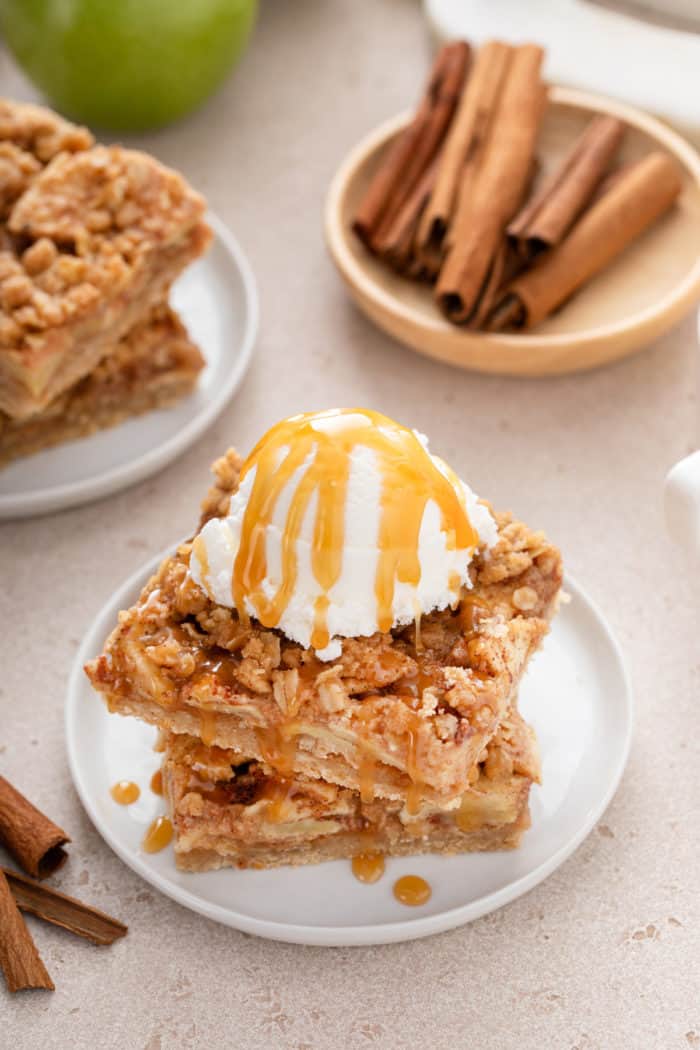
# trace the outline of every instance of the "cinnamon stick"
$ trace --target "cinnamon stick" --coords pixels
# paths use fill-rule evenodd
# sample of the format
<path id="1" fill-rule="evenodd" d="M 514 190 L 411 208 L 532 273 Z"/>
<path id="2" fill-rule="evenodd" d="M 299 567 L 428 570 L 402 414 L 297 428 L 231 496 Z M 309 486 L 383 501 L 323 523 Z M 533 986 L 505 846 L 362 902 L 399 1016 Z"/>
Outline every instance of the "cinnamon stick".
<path id="1" fill-rule="evenodd" d="M 488 319 L 487 329 L 500 331 L 534 326 L 564 303 L 578 288 L 603 269 L 635 239 L 672 206 L 683 186 L 677 164 L 665 153 L 653 152 L 622 172 L 612 182 L 609 189 L 586 211 L 560 245 L 542 256 L 530 270 L 517 277 L 507 288 Z"/>
<path id="2" fill-rule="evenodd" d="M 445 139 L 439 160 L 439 168 L 434 187 L 419 226 L 417 237 L 417 253 L 431 266 L 441 259 L 446 235 L 457 208 L 460 187 L 466 168 L 474 170 L 483 152 L 505 72 L 514 50 L 508 45 L 498 41 L 492 41 L 483 45 L 479 51 L 458 108 Z"/>
<path id="3" fill-rule="evenodd" d="M 8 868 L 0 868 L 0 874 L 4 874 L 17 906 L 22 910 L 89 940 L 96 945 L 108 945 L 127 934 L 129 927 L 97 909 L 46 885 L 32 880 Z"/>
<path id="4" fill-rule="evenodd" d="M 498 301 L 504 289 L 526 266 L 526 261 L 519 255 L 510 239 L 503 234 L 499 240 L 489 272 L 472 315 L 469 320 L 469 327 L 476 330 L 480 329 Z M 531 172 L 523 192 L 523 199 L 528 195 L 539 166 L 537 161 L 534 157 Z"/>
<path id="5" fill-rule="evenodd" d="M 11 993 L 25 989 L 45 989 L 54 990 L 54 986 L 14 900 L 7 879 L 0 870 L 0 966 L 4 973 L 8 988 Z"/>
<path id="6" fill-rule="evenodd" d="M 592 120 L 561 163 L 509 224 L 507 232 L 522 257 L 528 262 L 542 251 L 558 244 L 590 201 L 606 174 L 624 136 L 625 125 L 615 117 L 599 116 Z"/>
<path id="7" fill-rule="evenodd" d="M 443 46 L 436 56 L 423 97 L 410 124 L 399 136 L 376 172 L 360 204 L 353 222 L 353 230 L 371 250 L 375 237 L 383 224 L 386 231 L 436 153 L 453 114 L 463 86 L 470 50 L 465 42 L 456 42 Z"/>
<path id="8" fill-rule="evenodd" d="M 44 878 L 59 868 L 68 858 L 62 847 L 70 840 L 68 835 L 33 805 L 4 778 L 0 776 L 0 840 L 28 874 L 38 878 Z"/>
<path id="9" fill-rule="evenodd" d="M 540 76 L 543 50 L 533 44 L 515 48 L 505 74 L 481 160 L 470 182 L 468 193 L 462 187 L 452 243 L 437 281 L 436 294 L 438 304 L 450 320 L 459 323 L 467 323 L 477 309 L 480 296 L 486 285 L 506 227 L 520 205 L 525 187 L 532 171 L 535 143 L 544 107 L 544 91 Z"/>
<path id="10" fill-rule="evenodd" d="M 434 161 L 425 171 L 386 231 L 376 237 L 374 243 L 376 252 L 395 269 L 399 272 L 406 272 L 415 260 L 414 247 L 418 223 L 431 191 L 435 179 L 436 169 Z"/>

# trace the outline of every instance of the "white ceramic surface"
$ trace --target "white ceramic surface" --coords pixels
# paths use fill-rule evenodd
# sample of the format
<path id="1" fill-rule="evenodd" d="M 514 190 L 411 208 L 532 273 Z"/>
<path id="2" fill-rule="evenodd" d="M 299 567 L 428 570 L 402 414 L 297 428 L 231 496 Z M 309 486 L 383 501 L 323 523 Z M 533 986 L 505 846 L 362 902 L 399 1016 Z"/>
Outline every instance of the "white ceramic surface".
<path id="1" fill-rule="evenodd" d="M 233 871 L 187 874 L 176 869 L 171 848 L 150 856 L 139 848 L 146 828 L 165 805 L 147 786 L 160 758 L 153 750 L 155 730 L 136 720 L 109 714 L 82 672 L 84 662 L 99 651 L 120 610 L 131 603 L 160 559 L 154 559 L 124 584 L 107 603 L 84 638 L 70 677 L 66 711 L 66 736 L 71 773 L 82 802 L 99 832 L 124 862 L 156 888 L 191 909 L 217 921 L 266 938 L 315 945 L 358 945 L 410 940 L 456 927 L 516 899 L 550 874 L 573 852 L 599 819 L 611 799 L 624 769 L 630 743 L 632 712 L 630 690 L 619 649 L 605 621 L 583 591 L 570 578 L 565 585 L 573 600 L 563 605 L 542 652 L 536 656 L 521 689 L 521 710 L 537 731 L 543 759 L 543 784 L 531 793 L 532 824 L 519 851 L 450 857 L 427 856 L 389 860 L 384 878 L 371 887 L 355 881 L 347 861 L 265 871 Z M 391 889 L 396 878 L 411 872 L 426 877 L 434 890 L 429 903 L 411 910 L 394 900 Z M 118 779 L 133 779 L 142 789 L 138 803 L 127 808 L 114 804 L 108 790 Z"/>
<path id="2" fill-rule="evenodd" d="M 171 301 L 206 358 L 206 366 L 192 395 L 171 408 L 151 412 L 85 438 L 19 460 L 0 470 L 0 519 L 34 516 L 78 505 L 106 496 L 146 478 L 179 456 L 211 425 L 239 386 L 249 362 L 258 327 L 258 303 L 254 275 L 235 238 L 221 221 L 211 214 L 207 218 L 216 234 L 209 252 L 185 271 L 173 288 Z"/>

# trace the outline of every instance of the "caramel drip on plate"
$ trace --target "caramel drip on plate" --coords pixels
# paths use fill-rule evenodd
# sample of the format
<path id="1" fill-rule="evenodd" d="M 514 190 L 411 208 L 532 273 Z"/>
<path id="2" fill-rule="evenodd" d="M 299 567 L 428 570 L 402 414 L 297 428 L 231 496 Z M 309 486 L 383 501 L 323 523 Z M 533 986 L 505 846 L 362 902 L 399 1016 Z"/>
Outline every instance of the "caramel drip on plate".
<path id="1" fill-rule="evenodd" d="M 419 534 L 427 502 L 437 503 L 448 549 L 474 549 L 479 539 L 470 522 L 456 476 L 445 477 L 412 431 L 375 412 L 367 409 L 342 409 L 296 416 L 277 424 L 257 444 L 241 470 L 241 481 L 254 468 L 255 474 L 242 524 L 240 542 L 232 577 L 233 602 L 240 614 L 245 615 L 245 601 L 251 605 L 259 621 L 267 628 L 277 627 L 292 597 L 298 576 L 298 541 L 307 510 L 316 501 L 310 565 L 321 592 L 314 609 L 313 648 L 324 648 L 329 640 L 327 617 L 331 590 L 342 574 L 346 502 L 352 452 L 362 446 L 374 451 L 382 480 L 375 595 L 379 630 L 387 633 L 393 625 L 393 606 L 396 583 L 407 583 L 417 587 L 420 582 Z M 266 594 L 261 587 L 267 575 L 266 534 L 282 494 L 295 478 L 282 534 L 280 583 L 273 595 Z M 204 576 L 207 572 L 206 562 L 201 562 Z"/>
<path id="2" fill-rule="evenodd" d="M 398 879 L 394 886 L 393 890 L 395 898 L 402 904 L 410 906 L 418 906 L 424 904 L 430 899 L 432 892 L 430 885 L 421 877 L 413 875 L 407 875 Z"/>
<path id="3" fill-rule="evenodd" d="M 129 805 L 135 802 L 140 796 L 140 789 L 136 783 L 125 780 L 120 780 L 109 790 L 114 801 L 121 805 Z"/>
<path id="4" fill-rule="evenodd" d="M 158 816 L 149 827 L 143 840 L 142 845 L 143 850 L 148 853 L 153 853 L 158 852 L 164 848 L 171 842 L 173 834 L 173 829 L 172 824 L 169 818 L 164 816 Z"/>
<path id="5" fill-rule="evenodd" d="M 151 778 L 150 783 L 150 787 L 152 792 L 158 795 L 163 795 L 163 788 L 162 771 L 161 769 L 157 769 Z"/>
<path id="6" fill-rule="evenodd" d="M 364 883 L 371 884 L 377 881 L 383 875 L 385 868 L 385 863 L 384 856 L 379 853 L 361 853 L 352 858 L 352 872 L 358 880 Z"/>

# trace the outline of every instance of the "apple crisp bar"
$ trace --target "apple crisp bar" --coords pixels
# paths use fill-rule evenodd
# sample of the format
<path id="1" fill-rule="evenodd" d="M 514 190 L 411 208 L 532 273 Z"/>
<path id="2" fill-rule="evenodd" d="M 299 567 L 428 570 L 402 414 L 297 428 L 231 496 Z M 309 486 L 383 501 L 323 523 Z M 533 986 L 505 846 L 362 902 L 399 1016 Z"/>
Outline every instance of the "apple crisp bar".
<path id="1" fill-rule="evenodd" d="M 532 781 L 539 782 L 539 760 L 534 735 L 515 710 L 505 719 L 472 770 L 472 785 L 455 807 L 448 809 L 424 802 L 414 814 L 399 800 L 363 801 L 359 793 L 336 785 L 299 776 L 283 780 L 266 764 L 217 747 L 206 747 L 195 737 L 169 733 L 164 740 L 163 785 L 175 833 L 175 857 L 178 868 L 197 872 L 229 866 L 260 868 L 313 863 L 374 852 L 390 856 L 424 853 L 450 853 L 516 848 L 529 822 L 528 798 Z"/>
<path id="2" fill-rule="evenodd" d="M 3 221 L 0 242 L 0 411 L 20 420 L 40 411 L 92 370 L 107 353 L 165 297 L 171 284 L 185 266 L 205 250 L 212 234 L 203 219 L 205 203 L 180 176 L 143 153 L 121 147 L 98 147 L 56 154 L 39 172 L 27 172 L 28 179 Z M 0 136 L 4 125 L 0 111 Z"/>
<path id="3" fill-rule="evenodd" d="M 470 566 L 471 588 L 463 588 L 458 606 L 423 617 L 418 637 L 414 625 L 367 637 L 343 639 L 341 657 L 326 663 L 278 631 L 262 628 L 256 621 L 242 622 L 235 610 L 213 604 L 191 578 L 187 570 L 192 544 L 185 543 L 163 563 L 132 608 L 121 613 L 102 655 L 89 663 L 85 671 L 112 711 L 135 716 L 177 734 L 186 734 L 263 763 L 288 776 L 293 773 L 349 788 L 369 803 L 375 797 L 409 802 L 415 810 L 419 799 L 452 804 L 468 789 L 472 769 L 515 700 L 521 675 L 545 634 L 558 597 L 563 573 L 559 551 L 540 533 L 504 514 L 496 515 L 499 542 L 490 550 L 481 549 Z M 225 514 L 238 482 L 240 459 L 232 450 L 214 468 L 218 479 L 203 506 L 203 519 Z"/>
<path id="4" fill-rule="evenodd" d="M 0 411 L 0 466 L 12 460 L 117 424 L 128 418 L 150 410 L 169 406 L 191 391 L 205 362 L 200 351 L 189 339 L 186 330 L 175 313 L 166 304 L 153 309 L 149 318 L 134 328 L 106 355 L 92 372 L 54 400 L 41 412 L 26 419 L 14 420 Z"/>

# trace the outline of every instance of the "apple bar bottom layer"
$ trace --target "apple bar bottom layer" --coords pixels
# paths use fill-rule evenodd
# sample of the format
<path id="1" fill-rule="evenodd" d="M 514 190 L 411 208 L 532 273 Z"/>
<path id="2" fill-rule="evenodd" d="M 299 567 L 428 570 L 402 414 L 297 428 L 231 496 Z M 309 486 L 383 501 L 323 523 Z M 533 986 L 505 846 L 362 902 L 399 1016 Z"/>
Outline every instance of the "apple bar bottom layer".
<path id="1" fill-rule="evenodd" d="M 195 738 L 168 734 L 164 740 L 163 784 L 175 831 L 175 854 L 178 867 L 196 872 L 225 866 L 256 867 L 314 863 L 372 852 L 398 856 L 429 852 L 448 853 L 515 848 L 529 823 L 528 797 L 532 782 L 539 779 L 539 761 L 534 736 L 517 713 L 512 711 L 481 762 L 475 767 L 472 787 L 449 809 L 423 801 L 414 813 L 403 802 L 383 800 L 364 801 L 359 793 L 323 781 L 297 776 L 284 780 L 266 765 L 216 747 L 208 748 Z"/>
<path id="2" fill-rule="evenodd" d="M 189 340 L 186 330 L 173 310 L 163 304 L 153 310 L 149 318 L 134 329 L 107 354 L 92 373 L 54 401 L 42 412 L 25 420 L 13 420 L 0 412 L 0 465 L 22 456 L 110 427 L 138 414 L 171 405 L 192 391 L 204 363 L 200 350 Z"/>

